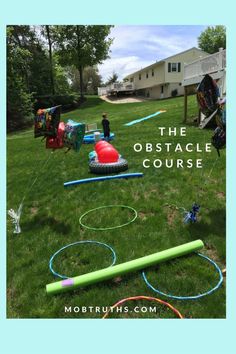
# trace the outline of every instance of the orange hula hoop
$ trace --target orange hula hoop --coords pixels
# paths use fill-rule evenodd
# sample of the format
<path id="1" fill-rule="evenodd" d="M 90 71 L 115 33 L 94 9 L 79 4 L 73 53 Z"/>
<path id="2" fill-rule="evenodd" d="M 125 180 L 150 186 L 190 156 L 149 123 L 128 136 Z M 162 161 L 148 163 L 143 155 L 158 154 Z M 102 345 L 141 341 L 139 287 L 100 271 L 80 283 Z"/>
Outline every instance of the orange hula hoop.
<path id="1" fill-rule="evenodd" d="M 145 296 L 133 296 L 135 297 L 130 297 L 120 300 L 110 307 L 110 309 L 106 312 L 102 318 L 103 319 L 107 318 L 110 312 L 115 308 L 124 303 L 128 301 L 144 300 L 151 301 L 155 301 L 167 307 L 173 311 L 176 314 L 178 318 L 182 319 L 184 318 L 182 314 L 173 306 L 169 303 L 158 298 L 151 297 Z"/>

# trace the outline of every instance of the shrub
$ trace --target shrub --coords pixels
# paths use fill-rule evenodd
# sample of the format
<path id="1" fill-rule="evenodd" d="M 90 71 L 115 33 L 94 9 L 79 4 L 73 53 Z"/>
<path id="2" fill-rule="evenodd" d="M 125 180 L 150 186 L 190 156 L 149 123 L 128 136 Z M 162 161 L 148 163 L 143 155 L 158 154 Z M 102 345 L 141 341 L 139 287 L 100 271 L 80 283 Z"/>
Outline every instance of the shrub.
<path id="1" fill-rule="evenodd" d="M 171 91 L 171 95 L 172 97 L 176 97 L 178 93 L 178 91 L 179 90 L 175 89 Z"/>
<path id="2" fill-rule="evenodd" d="M 35 112 L 40 108 L 47 108 L 59 105 L 63 106 L 62 107 L 62 112 L 64 112 L 79 107 L 82 102 L 80 97 L 78 96 L 80 95 L 73 93 L 75 94 L 57 95 L 51 95 L 39 96 L 35 97 L 36 101 L 34 105 L 34 108 Z"/>
<path id="3" fill-rule="evenodd" d="M 7 130 L 8 132 L 24 128 L 33 124 L 33 114 L 32 112 L 33 108 L 32 95 L 26 92 L 25 86 L 21 80 L 17 80 L 11 81 L 9 79 L 7 89 Z"/>

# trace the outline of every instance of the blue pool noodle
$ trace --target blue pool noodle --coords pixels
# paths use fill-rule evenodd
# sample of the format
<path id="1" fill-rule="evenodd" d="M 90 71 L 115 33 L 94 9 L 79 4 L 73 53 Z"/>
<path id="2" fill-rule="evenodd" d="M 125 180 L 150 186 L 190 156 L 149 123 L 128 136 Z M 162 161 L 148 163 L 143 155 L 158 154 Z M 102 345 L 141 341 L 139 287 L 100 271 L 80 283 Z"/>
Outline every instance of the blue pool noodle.
<path id="1" fill-rule="evenodd" d="M 143 173 L 128 173 L 130 174 L 126 174 L 112 175 L 99 177 L 89 178 L 78 180 L 66 182 L 64 183 L 64 187 L 72 186 L 73 185 L 89 183 L 94 182 L 108 180 L 116 179 L 127 178 L 143 177 Z"/>
<path id="2" fill-rule="evenodd" d="M 159 111 L 155 113 L 150 115 L 143 118 L 137 119 L 132 121 L 125 124 L 123 125 L 127 126 L 130 126 L 136 124 L 140 122 L 148 119 L 158 115 L 162 113 L 164 113 L 164 111 Z"/>

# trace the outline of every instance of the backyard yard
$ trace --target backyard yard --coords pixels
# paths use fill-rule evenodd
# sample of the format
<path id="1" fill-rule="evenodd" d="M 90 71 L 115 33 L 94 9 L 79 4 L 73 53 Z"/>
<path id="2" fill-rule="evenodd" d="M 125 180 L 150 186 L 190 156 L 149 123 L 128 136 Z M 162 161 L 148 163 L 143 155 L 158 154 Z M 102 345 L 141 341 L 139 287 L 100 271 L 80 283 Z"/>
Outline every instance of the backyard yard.
<path id="1" fill-rule="evenodd" d="M 157 294 L 147 287 L 139 271 L 71 292 L 52 296 L 47 295 L 45 290 L 46 284 L 59 280 L 49 270 L 49 258 L 63 246 L 80 240 L 93 240 L 109 244 L 116 252 L 118 264 L 192 241 L 200 238 L 206 244 L 201 252 L 215 261 L 221 269 L 225 268 L 226 255 L 225 204 L 225 149 L 221 153 L 221 157 L 217 158 L 217 152 L 212 148 L 212 153 L 182 152 L 181 159 L 203 158 L 203 169 L 173 168 L 143 168 L 142 161 L 146 158 L 152 160 L 156 159 L 177 158 L 177 154 L 165 152 L 161 153 L 143 151 L 137 154 L 133 148 L 134 144 L 177 142 L 185 144 L 189 142 L 203 144 L 211 142 L 212 130 L 208 129 L 200 130 L 192 120 L 197 113 L 196 96 L 189 96 L 189 118 L 186 137 L 162 136 L 158 133 L 158 127 L 183 127 L 183 97 L 165 100 L 115 104 L 102 100 L 95 96 L 90 96 L 80 108 L 62 115 L 61 120 L 71 119 L 78 122 L 96 123 L 100 129 L 102 113 L 107 112 L 111 127 L 111 131 L 115 133 L 115 139 L 112 143 L 119 152 L 129 162 L 129 172 L 144 172 L 143 178 L 114 180 L 80 185 L 64 189 L 63 182 L 95 176 L 88 171 L 88 155 L 94 148 L 93 144 L 83 145 L 78 153 L 71 151 L 65 154 L 65 149 L 57 150 L 53 153 L 45 147 L 45 142 L 34 138 L 33 128 L 7 136 L 7 167 L 8 171 L 7 192 L 8 208 L 17 209 L 28 187 L 38 173 L 38 179 L 24 201 L 21 219 L 22 233 L 14 235 L 11 220 L 7 219 L 8 240 L 7 247 L 7 317 L 12 318 L 100 318 L 104 315 L 98 311 L 85 312 L 72 310 L 88 306 L 95 307 L 110 306 L 122 298 L 139 295 L 158 297 L 171 303 L 187 318 L 226 318 L 225 282 L 216 292 L 197 300 L 173 300 Z M 212 265 L 195 254 L 191 254 L 146 270 L 146 275 L 153 286 L 167 293 L 183 296 L 196 295 L 207 291 L 218 283 L 218 274 Z M 71 277 L 107 267 L 112 261 L 109 251 L 96 245 L 83 244 L 67 249 L 55 258 L 54 269 L 59 273 L 65 274 Z M 129 206 L 137 210 L 138 216 L 134 222 L 127 226 L 110 231 L 95 231 L 82 228 L 79 223 L 80 216 L 88 210 L 102 206 L 119 204 Z M 86 222 L 91 225 L 111 226 L 126 222 L 133 215 L 124 209 L 118 212 L 116 208 L 98 210 L 86 217 Z M 161 305 L 157 305 L 157 312 L 135 312 L 111 314 L 110 318 L 172 318 L 176 315 Z M 195 201 L 201 205 L 197 223 L 184 224 L 181 206 L 189 211 Z M 130 121 L 147 116 L 161 110 L 166 112 L 133 126 L 124 126 Z M 141 300 L 137 303 L 129 305 L 131 310 L 138 305 L 143 306 L 148 304 Z M 45 167 L 44 162 L 50 154 L 50 159 Z M 71 307 L 72 311 L 65 311 L 65 307 Z"/>

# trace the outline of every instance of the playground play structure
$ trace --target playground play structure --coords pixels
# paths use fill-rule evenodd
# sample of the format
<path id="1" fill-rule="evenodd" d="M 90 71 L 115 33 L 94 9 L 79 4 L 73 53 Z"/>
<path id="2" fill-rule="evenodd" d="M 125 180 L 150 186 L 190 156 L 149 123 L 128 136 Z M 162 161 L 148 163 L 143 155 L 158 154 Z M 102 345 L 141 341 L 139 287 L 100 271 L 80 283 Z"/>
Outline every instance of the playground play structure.
<path id="1" fill-rule="evenodd" d="M 178 296 L 165 293 L 151 285 L 144 270 L 145 269 L 176 258 L 195 253 L 204 247 L 203 241 L 199 240 L 194 241 L 146 256 L 115 265 L 117 257 L 113 248 L 109 245 L 103 242 L 91 240 L 83 240 L 66 245 L 54 253 L 49 262 L 49 267 L 54 276 L 63 279 L 46 285 L 46 291 L 48 295 L 60 294 L 69 291 L 82 288 L 120 276 L 138 271 L 142 271 L 142 277 L 148 288 L 162 296 L 180 300 L 196 300 L 204 296 L 210 295 L 220 287 L 223 281 L 222 273 L 218 265 L 207 256 L 197 253 L 197 255 L 209 262 L 217 272 L 219 277 L 218 283 L 211 289 L 199 294 L 191 296 Z M 127 179 L 143 177 L 143 173 L 131 173 L 112 175 L 107 174 L 122 172 L 128 168 L 128 163 L 111 144 L 105 141 L 95 125 L 87 125 L 70 120 L 66 123 L 60 121 L 60 106 L 39 110 L 35 118 L 35 137 L 43 137 L 46 141 L 46 148 L 54 150 L 66 147 L 68 153 L 69 149 L 78 153 L 83 143 L 93 143 L 95 150 L 90 153 L 89 169 L 92 173 L 99 174 L 105 174 L 105 176 L 75 180 L 63 183 L 65 187 L 101 181 Z M 112 255 L 112 262 L 109 267 L 74 277 L 69 277 L 54 270 L 53 265 L 54 259 L 62 252 L 66 249 L 81 244 L 94 244 L 98 246 L 104 247 L 110 251 Z M 79 223 L 82 228 L 97 231 L 107 231 L 127 226 L 135 221 L 138 217 L 138 213 L 134 208 L 124 205 L 110 205 L 106 206 L 102 206 L 89 210 L 80 216 Z M 102 226 L 98 227 L 87 225 L 83 220 L 89 214 L 104 208 L 118 208 L 127 209 L 133 213 L 131 219 L 126 222 L 119 225 L 107 227 Z M 207 101 L 207 97 L 202 88 L 198 92 L 199 107 L 207 114 L 211 114 L 217 104 L 218 96 L 216 93 L 213 101 Z M 111 307 L 114 308 L 127 301 L 144 299 L 142 300 L 155 301 L 168 307 L 180 318 L 183 318 L 179 311 L 171 305 L 160 299 L 141 295 L 134 297 L 122 299 Z M 25 194 L 20 205 L 16 213 L 12 208 L 9 212 L 15 226 L 15 233 L 21 232 L 19 223 L 24 200 L 26 196 Z M 200 206 L 194 202 L 191 210 L 185 214 L 185 223 L 197 221 L 197 216 Z M 148 116 L 134 120 L 124 125 L 131 126 L 157 116 L 166 111 L 158 111 Z M 37 176 L 28 189 L 27 194 L 37 180 Z M 109 315 L 109 310 L 104 316 L 105 319 Z M 223 118 L 219 121 L 222 125 Z M 86 142 L 86 137 L 85 133 L 88 133 Z M 116 136 L 113 134 L 112 139 Z"/>

